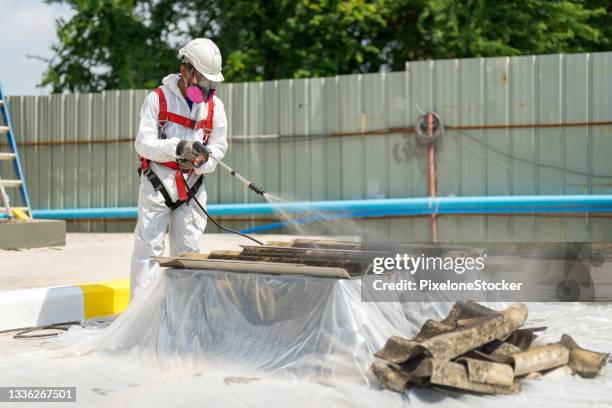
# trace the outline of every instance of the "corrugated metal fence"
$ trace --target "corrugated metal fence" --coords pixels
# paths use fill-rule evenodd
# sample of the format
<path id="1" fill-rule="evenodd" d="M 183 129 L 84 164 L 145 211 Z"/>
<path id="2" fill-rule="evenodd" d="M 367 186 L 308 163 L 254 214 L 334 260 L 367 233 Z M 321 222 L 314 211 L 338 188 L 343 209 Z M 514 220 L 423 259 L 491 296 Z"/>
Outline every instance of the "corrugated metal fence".
<path id="1" fill-rule="evenodd" d="M 314 200 L 427 196 L 427 150 L 417 144 L 410 129 L 419 115 L 432 109 L 439 114 L 448 128 L 437 150 L 437 189 L 439 195 L 587 194 L 612 192 L 612 177 L 612 161 L 612 53 L 582 54 L 410 62 L 404 72 L 385 73 L 222 85 L 219 94 L 225 104 L 230 126 L 230 151 L 225 160 L 270 191 L 297 200 Z M 15 96 L 8 99 L 34 208 L 135 206 L 137 195 L 136 153 L 133 148 L 140 106 L 147 91 L 133 90 L 83 94 L 36 96 Z M 207 178 L 209 203 L 229 203 L 255 201 L 260 199 L 220 171 Z"/>

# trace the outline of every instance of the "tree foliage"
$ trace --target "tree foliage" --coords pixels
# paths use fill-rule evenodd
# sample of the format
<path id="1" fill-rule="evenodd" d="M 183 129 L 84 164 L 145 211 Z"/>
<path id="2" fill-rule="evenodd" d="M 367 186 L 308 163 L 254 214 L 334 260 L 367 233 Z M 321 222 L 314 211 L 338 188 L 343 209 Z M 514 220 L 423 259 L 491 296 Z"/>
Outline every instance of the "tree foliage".
<path id="1" fill-rule="evenodd" d="M 612 6 L 607 0 L 508 0 L 503 2 L 482 0 L 250 0 L 176 0 L 46 0 L 68 4 L 77 12 L 69 21 L 57 21 L 59 42 L 53 47 L 55 53 L 41 84 L 51 85 L 54 91 L 89 91 L 107 89 L 154 87 L 164 75 L 177 69 L 176 49 L 192 37 L 204 36 L 213 39 L 220 47 L 224 60 L 224 74 L 229 81 L 263 80 L 320 76 L 386 70 L 401 70 L 408 60 L 609 50 L 612 31 Z"/>
<path id="2" fill-rule="evenodd" d="M 147 11 L 147 17 L 136 1 L 128 0 L 71 0 L 58 2 L 69 3 L 76 13 L 69 21 L 61 19 L 56 22 L 59 42 L 52 47 L 55 55 L 42 79 L 42 85 L 51 85 L 54 92 L 66 90 L 73 91 L 93 91 L 105 89 L 119 89 L 153 87 L 160 81 L 159 75 L 163 72 L 170 72 L 176 69 L 175 57 L 176 53 L 166 39 L 169 27 L 164 22 L 170 18 L 169 13 L 165 11 L 168 1 L 158 3 L 156 7 Z"/>

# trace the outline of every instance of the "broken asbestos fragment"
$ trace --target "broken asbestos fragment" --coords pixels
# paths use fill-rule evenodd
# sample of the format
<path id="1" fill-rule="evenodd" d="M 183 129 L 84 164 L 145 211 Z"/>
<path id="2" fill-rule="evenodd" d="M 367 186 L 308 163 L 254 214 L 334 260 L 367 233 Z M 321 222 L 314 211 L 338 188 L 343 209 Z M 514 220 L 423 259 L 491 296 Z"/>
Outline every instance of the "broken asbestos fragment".
<path id="1" fill-rule="evenodd" d="M 458 301 L 453 306 L 447 317 L 439 322 L 430 319 L 426 321 L 418 335 L 413 339 L 416 341 L 422 341 L 440 334 L 449 332 L 457 328 L 457 326 L 464 326 L 469 325 L 469 322 L 476 322 L 483 317 L 490 316 L 497 314 L 498 312 L 471 301 L 466 302 Z"/>
<path id="2" fill-rule="evenodd" d="M 561 344 L 557 343 L 546 346 L 533 348 L 527 351 L 512 355 L 511 359 L 514 363 L 514 372 L 516 376 L 524 375 L 533 372 L 537 372 L 554 368 L 567 364 L 569 359 L 569 350 Z"/>
<path id="3" fill-rule="evenodd" d="M 394 363 L 403 363 L 412 357 L 423 351 L 423 349 L 419 347 L 419 342 L 412 340 L 408 340 L 398 336 L 391 336 L 387 341 L 383 348 L 375 353 L 374 356 Z"/>
<path id="4" fill-rule="evenodd" d="M 569 367 L 577 374 L 584 378 L 593 378 L 597 376 L 609 358 L 609 354 L 590 351 L 582 348 L 577 344 L 571 336 L 564 334 L 559 342 L 570 351 L 569 358 Z"/>
<path id="5" fill-rule="evenodd" d="M 505 361 L 511 356 L 522 351 L 522 349 L 511 343 L 498 341 L 495 341 L 484 346 L 481 350 L 485 353 L 489 354 L 493 359 L 501 361 Z"/>
<path id="6" fill-rule="evenodd" d="M 462 364 L 450 361 L 444 361 L 431 359 L 432 370 L 430 381 L 433 384 L 448 386 L 469 391 L 487 394 L 507 394 L 519 392 L 521 388 L 519 384 L 511 382 L 508 386 L 489 384 L 472 381 L 468 376 L 468 368 Z"/>
<path id="7" fill-rule="evenodd" d="M 427 387 L 443 392 L 460 390 L 484 394 L 506 394 L 519 392 L 521 388 L 518 379 L 535 378 L 542 375 L 550 376 L 567 375 L 575 372 L 586 378 L 592 378 L 598 374 L 610 355 L 586 350 L 579 347 L 571 337 L 564 335 L 560 342 L 544 346 L 534 345 L 535 332 L 542 331 L 546 327 L 521 328 L 527 317 L 527 308 L 522 304 L 515 304 L 500 313 L 472 302 L 456 302 L 447 317 L 439 322 L 432 320 L 426 321 L 418 335 L 411 340 L 396 336 L 390 337 L 382 349 L 375 353 L 375 357 L 382 358 L 384 362 L 377 361 L 372 364 L 372 371 L 386 389 L 402 392 L 408 387 Z"/>
<path id="8" fill-rule="evenodd" d="M 438 322 L 433 320 L 427 320 L 424 324 L 419 333 L 415 338 L 414 341 L 422 341 L 435 336 L 445 333 L 449 332 L 455 329 L 456 325 L 454 324 L 446 324 L 442 322 Z"/>
<path id="9" fill-rule="evenodd" d="M 465 364 L 467 367 L 468 377 L 471 382 L 496 385 L 508 386 L 512 386 L 514 382 L 514 372 L 511 366 L 507 364 L 503 364 L 469 358 L 459 358 L 457 362 Z"/>
<path id="10" fill-rule="evenodd" d="M 567 365 L 563 365 L 563 366 L 558 367 L 543 373 L 547 378 L 553 378 L 565 376 L 570 376 L 574 375 L 574 373 L 572 369 Z"/>
<path id="11" fill-rule="evenodd" d="M 405 389 L 409 379 L 409 376 L 392 367 L 389 366 L 382 362 L 376 361 L 372 364 L 372 371 L 383 387 L 393 391 L 403 393 L 404 389 Z"/>
<path id="12" fill-rule="evenodd" d="M 513 333 L 505 340 L 506 342 L 516 346 L 524 351 L 528 350 L 531 345 L 537 336 L 536 337 L 535 332 L 542 331 L 546 329 L 546 327 L 537 327 L 533 328 L 518 329 Z"/>
<path id="13" fill-rule="evenodd" d="M 433 336 L 422 341 L 408 340 L 395 336 L 389 338 L 383 349 L 377 352 L 374 356 L 396 363 L 402 363 L 418 355 L 425 354 L 436 359 L 445 360 L 452 359 L 492 341 L 504 339 L 524 323 L 527 317 L 527 310 L 523 304 L 515 304 L 503 311 L 480 319 L 468 326 L 464 326 L 452 331 Z"/>
<path id="14" fill-rule="evenodd" d="M 469 351 L 495 340 L 499 340 L 506 337 L 523 324 L 527 317 L 527 311 L 524 305 L 516 304 L 498 314 L 490 316 L 484 317 L 470 325 L 461 327 L 453 331 L 436 336 L 425 340 L 420 343 L 420 347 L 425 350 L 435 359 L 449 360 L 459 356 Z"/>

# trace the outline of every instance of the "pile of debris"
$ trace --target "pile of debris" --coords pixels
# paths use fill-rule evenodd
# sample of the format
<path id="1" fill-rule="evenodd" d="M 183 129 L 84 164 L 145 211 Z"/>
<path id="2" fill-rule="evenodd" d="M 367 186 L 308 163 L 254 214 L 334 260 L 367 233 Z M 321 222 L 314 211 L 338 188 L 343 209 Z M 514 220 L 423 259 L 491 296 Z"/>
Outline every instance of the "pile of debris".
<path id="1" fill-rule="evenodd" d="M 217 270 L 271 274 L 292 274 L 343 279 L 358 278 L 368 273 L 372 266 L 372 260 L 376 257 L 390 256 L 390 250 L 384 250 L 382 244 L 369 245 L 348 241 L 297 239 L 290 242 L 273 241 L 261 246 L 240 245 L 241 250 L 217 250 L 210 253 L 191 253 L 176 257 L 156 257 L 161 266 L 168 267 L 207 270 Z"/>
<path id="2" fill-rule="evenodd" d="M 559 342 L 545 345 L 535 343 L 536 333 L 546 327 L 521 328 L 527 319 L 527 310 L 524 304 L 514 304 L 507 309 L 499 312 L 473 302 L 456 302 L 446 319 L 440 321 L 428 320 L 414 339 L 410 340 L 395 336 L 389 338 L 383 348 L 374 354 L 378 359 L 372 365 L 372 371 L 385 388 L 402 393 L 408 387 L 430 387 L 441 391 L 458 390 L 484 394 L 505 394 L 521 392 L 519 380 L 552 373 L 576 374 L 585 378 L 593 378 L 598 375 L 610 355 L 582 349 L 569 335 L 564 334 Z"/>

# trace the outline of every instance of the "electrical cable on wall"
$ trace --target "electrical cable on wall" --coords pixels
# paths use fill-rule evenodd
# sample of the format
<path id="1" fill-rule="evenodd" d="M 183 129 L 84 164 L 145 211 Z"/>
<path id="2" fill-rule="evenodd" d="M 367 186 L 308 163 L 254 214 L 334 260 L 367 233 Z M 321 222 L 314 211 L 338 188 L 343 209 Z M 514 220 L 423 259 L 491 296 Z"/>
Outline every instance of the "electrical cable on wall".
<path id="1" fill-rule="evenodd" d="M 587 177 L 600 178 L 612 178 L 612 175 L 605 175 L 593 173 L 588 173 L 576 170 L 565 168 L 559 166 L 539 163 L 531 160 L 518 157 L 507 153 L 503 151 L 490 146 L 485 143 L 481 141 L 477 138 L 462 130 L 457 130 L 457 132 L 474 141 L 483 146 L 489 150 L 511 159 L 536 166 L 536 167 L 547 168 L 558 170 Z"/>

